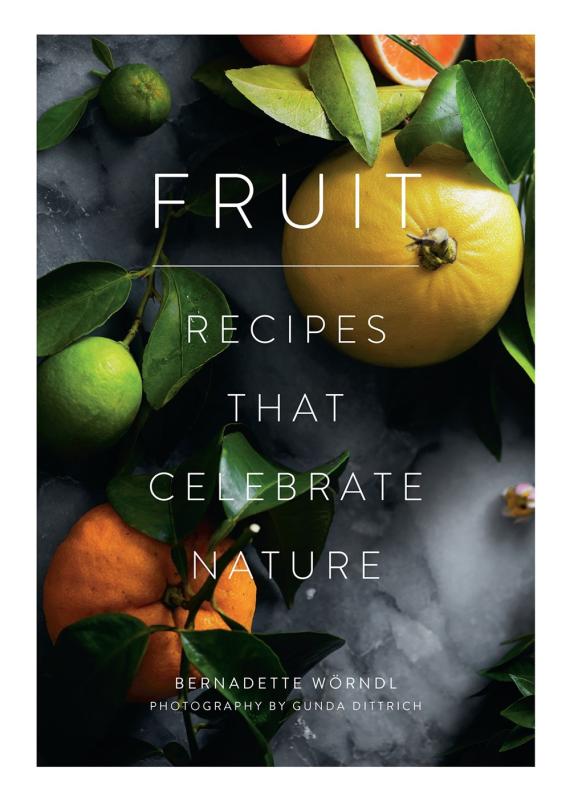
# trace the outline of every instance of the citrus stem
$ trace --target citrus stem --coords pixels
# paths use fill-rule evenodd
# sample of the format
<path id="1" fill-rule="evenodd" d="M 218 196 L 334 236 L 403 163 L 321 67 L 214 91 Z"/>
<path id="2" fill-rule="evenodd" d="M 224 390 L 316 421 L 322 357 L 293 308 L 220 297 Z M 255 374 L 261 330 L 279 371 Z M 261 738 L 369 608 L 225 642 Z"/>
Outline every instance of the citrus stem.
<path id="1" fill-rule="evenodd" d="M 186 734 L 192 761 L 195 761 L 199 752 L 199 748 L 195 731 L 193 726 L 191 713 L 187 709 L 188 696 L 187 683 L 189 668 L 189 663 L 183 649 L 180 669 L 180 673 L 183 683 L 183 687 L 180 691 L 179 698 L 184 704 L 182 711 Z"/>
<path id="2" fill-rule="evenodd" d="M 259 532 L 259 526 L 255 524 L 250 524 L 235 541 L 233 545 L 225 552 L 219 560 L 215 578 L 210 575 L 197 592 L 184 607 L 188 609 L 188 614 L 183 630 L 188 630 L 192 625 L 196 615 L 203 602 L 210 599 L 214 592 L 219 579 L 232 559 L 249 543 L 255 534 Z M 183 716 L 190 752 L 194 761 L 199 750 L 195 732 L 192 724 L 190 712 L 183 708 Z M 182 646 L 182 651 L 180 667 L 180 675 L 183 680 L 183 687 L 180 691 L 180 697 L 187 702 L 187 681 L 189 669 L 189 661 Z M 225 520 L 215 533 L 213 539 L 223 528 L 228 534 L 238 521 L 231 521 Z M 234 522 L 229 527 L 228 522 Z"/>
<path id="3" fill-rule="evenodd" d="M 387 35 L 387 37 L 414 55 L 437 72 L 441 72 L 446 68 L 439 62 L 424 48 L 420 45 L 413 44 L 412 42 L 398 35 Z"/>
<path id="4" fill-rule="evenodd" d="M 234 542 L 232 546 L 221 556 L 217 563 L 216 578 L 210 575 L 197 592 L 190 600 L 187 604 L 188 614 L 185 625 L 187 629 L 192 623 L 203 602 L 210 600 L 214 593 L 218 580 L 234 557 L 244 548 L 259 531 L 259 526 L 255 523 L 248 526 Z M 234 527 L 235 523 L 228 529 L 228 519 L 220 527 L 224 526 L 227 533 Z M 217 530 L 212 538 L 216 539 Z"/>
<path id="5" fill-rule="evenodd" d="M 141 326 L 146 306 L 150 298 L 156 294 L 156 290 L 154 284 L 154 277 L 156 266 L 160 259 L 162 254 L 173 212 L 169 212 L 162 227 L 161 232 L 150 261 L 149 265 L 137 275 L 137 273 L 132 274 L 138 277 L 146 277 L 147 285 L 138 307 L 132 324 L 127 334 L 122 341 L 123 345 L 128 348 Z"/>
<path id="6" fill-rule="evenodd" d="M 446 264 L 452 263 L 456 260 L 458 244 L 456 240 L 448 234 L 447 230 L 440 226 L 426 230 L 423 236 L 418 236 L 409 233 L 405 234 L 414 241 L 408 247 L 417 249 L 421 266 L 429 271 L 433 271 Z"/>
<path id="7" fill-rule="evenodd" d="M 149 299 L 153 293 L 154 281 L 154 269 L 147 275 L 147 284 L 142 298 L 137 309 L 133 322 L 127 334 L 122 341 L 123 345 L 128 348 L 135 337 L 141 325 L 145 309 Z"/>

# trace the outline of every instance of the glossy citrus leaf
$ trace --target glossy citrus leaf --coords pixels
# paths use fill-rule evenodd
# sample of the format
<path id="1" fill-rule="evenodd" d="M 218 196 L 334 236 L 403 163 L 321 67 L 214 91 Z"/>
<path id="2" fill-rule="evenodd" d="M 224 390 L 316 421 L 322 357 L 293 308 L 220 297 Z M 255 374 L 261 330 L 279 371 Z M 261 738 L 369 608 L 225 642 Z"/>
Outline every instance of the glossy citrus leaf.
<path id="1" fill-rule="evenodd" d="M 531 380 L 535 383 L 535 375 L 533 345 L 524 308 L 524 302 L 520 290 L 513 299 L 509 308 L 499 324 L 498 330 L 501 341 L 507 351 L 525 372 Z"/>
<path id="2" fill-rule="evenodd" d="M 278 679 L 275 689 L 258 689 L 256 678 L 286 678 L 286 672 L 274 652 L 258 638 L 249 633 L 238 631 L 213 630 L 211 631 L 184 631 L 179 634 L 186 657 L 201 673 L 212 681 L 216 678 L 222 683 L 218 685 L 218 692 L 233 704 L 237 704 L 235 709 L 243 716 L 259 744 L 265 747 L 267 765 L 273 762 L 267 745 L 266 731 L 273 732 L 274 721 L 268 706 L 268 700 L 285 701 L 288 691 Z M 243 687 L 242 676 L 254 678 L 254 685 L 251 689 Z M 237 685 L 231 685 L 233 678 Z"/>
<path id="3" fill-rule="evenodd" d="M 517 726 L 514 729 L 508 733 L 499 749 L 499 752 L 506 752 L 518 748 L 531 741 L 535 738 L 535 734 L 524 728 Z"/>
<path id="4" fill-rule="evenodd" d="M 520 726 L 526 728 L 535 728 L 534 697 L 529 695 L 517 700 L 501 712 L 502 716 Z"/>
<path id="5" fill-rule="evenodd" d="M 501 189 L 508 190 L 509 184 L 519 180 L 534 151 L 534 99 L 531 91 L 521 74 L 511 62 L 504 60 L 480 62 L 463 61 L 458 65 L 457 80 L 457 103 L 463 127 L 464 141 L 470 156 L 484 174 Z"/>
<path id="6" fill-rule="evenodd" d="M 233 432 L 224 437 L 220 467 L 224 511 L 229 518 L 241 519 L 260 514 L 270 509 L 291 501 L 290 493 L 283 489 L 279 497 L 278 473 L 288 471 L 294 476 L 294 487 L 298 497 L 309 491 L 311 480 L 311 472 L 298 473 L 272 463 L 254 449 L 242 432 Z M 331 479 L 339 475 L 345 467 L 349 457 L 348 452 L 344 452 L 335 459 L 311 471 L 315 473 L 323 473 Z M 251 478 L 252 473 L 261 473 L 257 477 Z M 248 490 L 247 477 L 250 473 L 250 482 Z M 260 484 L 254 488 L 253 483 Z"/>
<path id="7" fill-rule="evenodd" d="M 115 67 L 113 57 L 110 49 L 104 42 L 94 37 L 91 40 L 92 49 L 94 54 L 109 70 L 113 70 Z"/>
<path id="8" fill-rule="evenodd" d="M 127 614 L 111 613 L 87 617 L 65 628 L 59 635 L 55 645 L 55 663 L 59 678 L 66 686 L 68 698 L 75 708 L 84 714 L 91 730 L 103 731 L 109 724 L 123 703 L 147 648 L 151 631 L 141 620 Z"/>
<path id="9" fill-rule="evenodd" d="M 419 107 L 410 123 L 396 135 L 396 145 L 404 163 L 409 166 L 424 149 L 433 144 L 443 144 L 456 149 L 465 151 L 462 125 L 456 98 L 456 83 L 459 66 L 454 66 L 443 71 L 432 80 Z"/>
<path id="10" fill-rule="evenodd" d="M 69 263 L 54 270 L 37 281 L 37 339 L 38 355 L 45 356 L 58 352 L 68 345 L 89 333 L 104 323 L 126 303 L 131 289 L 131 278 L 123 268 L 113 263 L 102 261 Z"/>
<path id="11" fill-rule="evenodd" d="M 309 575 L 321 556 L 334 515 L 334 504 L 333 493 L 329 490 L 326 499 L 320 492 L 311 500 L 308 493 L 271 509 L 259 519 L 261 530 L 254 540 L 254 544 L 264 565 L 268 567 L 268 556 L 262 552 L 275 551 L 280 555 L 272 557 L 272 578 L 277 584 L 288 607 L 292 606 L 296 592 L 304 581 L 293 574 L 292 562 L 298 575 Z"/>
<path id="12" fill-rule="evenodd" d="M 531 177 L 525 200 L 525 212 L 526 216 L 525 229 L 525 245 L 523 275 L 524 292 L 525 306 L 527 318 L 533 342 L 535 338 L 535 217 L 534 198 L 535 192 L 534 177 Z"/>
<path id="13" fill-rule="evenodd" d="M 302 133 L 330 140 L 340 140 L 344 138 L 332 125 L 310 85 L 305 68 L 269 65 L 250 68 L 228 70 L 226 74 L 235 88 L 254 105 L 275 120 Z M 388 86 L 375 88 L 384 131 L 390 130 L 415 111 L 423 97 L 423 92 L 409 87 Z"/>
<path id="14" fill-rule="evenodd" d="M 382 129 L 375 83 L 368 62 L 356 44 L 347 35 L 320 35 L 317 39 L 310 56 L 309 67 L 309 81 L 328 118 L 336 130 L 346 137 L 367 164 L 372 165 L 378 154 Z"/>
<path id="15" fill-rule="evenodd" d="M 259 113 L 243 94 L 234 87 L 227 74 L 229 70 L 239 70 L 247 63 L 245 58 L 239 63 L 240 59 L 233 55 L 228 55 L 213 60 L 201 66 L 193 73 L 192 78 L 201 84 L 231 107 L 241 111 L 246 111 L 250 113 Z"/>
<path id="16" fill-rule="evenodd" d="M 175 472 L 173 487 L 174 498 L 172 504 L 172 511 L 175 529 L 179 539 L 183 539 L 190 534 L 205 515 L 214 495 L 218 482 L 219 469 L 224 432 L 223 428 L 213 439 L 182 462 Z M 202 500 L 193 499 L 188 501 L 188 483 L 190 479 L 195 486 L 202 485 L 201 489 L 192 489 L 192 498 L 201 496 Z M 194 476 L 190 473 L 199 473 Z"/>
<path id="17" fill-rule="evenodd" d="M 174 528 L 171 517 L 170 502 L 161 501 L 154 498 L 150 490 L 150 484 L 153 476 L 147 474 L 139 475 L 120 475 L 112 479 L 108 484 L 106 490 L 108 500 L 124 522 L 158 541 L 171 544 L 175 542 Z M 168 498 L 172 493 L 172 479 L 166 474 L 155 479 L 153 483 L 153 490 L 157 496 Z"/>
<path id="18" fill-rule="evenodd" d="M 343 639 L 327 633 L 307 631 L 300 632 L 274 633 L 255 634 L 275 652 L 289 676 L 303 676 L 322 660 L 345 644 Z"/>
<path id="19" fill-rule="evenodd" d="M 89 101 L 95 98 L 99 91 L 99 87 L 95 87 L 82 95 L 65 101 L 52 107 L 42 114 L 37 123 L 37 150 L 42 151 L 56 146 L 67 138 L 77 126 L 86 111 Z"/>
<path id="20" fill-rule="evenodd" d="M 158 410 L 175 396 L 185 383 L 206 363 L 224 350 L 229 345 L 221 339 L 221 317 L 230 313 L 226 298 L 217 286 L 191 268 L 172 268 L 166 267 L 161 270 L 163 289 L 160 311 L 152 329 L 149 340 L 144 352 L 142 370 L 144 391 L 151 406 Z M 204 334 L 205 342 L 196 333 L 189 344 L 188 319 L 190 315 L 201 315 L 207 319 L 208 327 Z"/>

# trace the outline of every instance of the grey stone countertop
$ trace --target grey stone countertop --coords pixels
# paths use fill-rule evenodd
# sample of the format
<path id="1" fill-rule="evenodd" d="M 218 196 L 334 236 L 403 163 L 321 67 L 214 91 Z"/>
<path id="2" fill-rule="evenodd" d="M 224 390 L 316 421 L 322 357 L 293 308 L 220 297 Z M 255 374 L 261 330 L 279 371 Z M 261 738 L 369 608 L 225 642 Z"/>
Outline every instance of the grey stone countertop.
<path id="1" fill-rule="evenodd" d="M 519 407 L 516 391 L 503 399 L 503 459 L 498 463 L 480 443 L 463 409 L 445 406 L 441 413 L 421 414 L 423 405 L 438 404 L 434 375 L 442 378 L 442 395 L 456 382 L 451 368 L 409 378 L 348 359 L 320 340 L 309 347 L 299 342 L 268 347 L 247 343 L 224 354 L 214 368 L 211 420 L 227 421 L 231 411 L 225 391 L 250 392 L 242 418 L 268 456 L 293 468 L 308 468 L 350 449 L 350 469 L 357 472 L 369 499 L 350 498 L 338 504 L 327 547 L 353 554 L 347 580 L 327 579 L 325 558 L 299 591 L 293 608 L 288 612 L 275 589 L 261 578 L 255 626 L 259 630 L 325 630 L 346 638 L 346 645 L 315 668 L 313 676 L 391 676 L 397 689 L 383 692 L 345 688 L 339 691 L 305 689 L 306 699 L 344 701 L 345 711 L 303 710 L 284 725 L 274 741 L 276 765 L 435 765 L 469 728 L 484 701 L 468 698 L 484 685 L 477 673 L 503 655 L 502 641 L 533 631 L 534 525 L 516 525 L 501 516 L 501 491 L 508 485 L 533 479 L 533 434 L 528 409 Z M 165 74 L 174 98 L 171 120 L 153 135 L 130 142 L 112 133 L 95 107 L 67 142 L 38 156 L 38 263 L 40 276 L 64 262 L 106 258 L 129 268 L 147 262 L 153 245 L 153 173 L 186 172 L 176 128 L 179 110 L 203 94 L 190 77 L 197 66 L 224 50 L 224 41 L 214 37 L 172 36 L 101 36 L 112 48 L 118 62 L 147 62 Z M 213 221 L 187 217 L 175 226 L 167 253 L 174 264 L 278 264 L 281 233 L 278 198 L 256 204 L 254 231 L 228 219 L 223 236 L 213 236 Z M 104 482 L 97 474 L 67 475 L 48 467 L 39 469 L 39 587 L 54 549 L 82 513 L 104 498 Z M 93 85 L 87 73 L 96 66 L 87 37 L 44 36 L 38 41 L 38 112 Z M 293 314 L 297 331 L 301 323 L 279 269 L 230 269 L 211 266 L 202 268 L 225 291 L 232 307 L 246 320 L 263 311 L 280 317 Z M 285 410 L 292 407 L 306 390 L 324 415 L 323 392 L 346 393 L 338 421 L 257 422 L 254 402 L 257 391 L 273 397 L 280 390 Z M 180 715 L 167 711 L 141 714 L 131 734 L 160 744 L 183 736 Z M 373 491 L 373 471 L 422 472 L 422 503 L 403 502 L 400 483 L 390 484 L 384 504 Z M 421 712 L 353 710 L 352 702 L 379 699 L 421 701 Z M 380 550 L 381 580 L 361 580 L 357 571 L 361 550 Z M 396 384 L 413 406 L 406 420 L 398 414 Z M 40 610 L 39 664 L 50 646 Z M 137 297 L 117 323 L 124 329 Z M 513 364 L 512 381 L 516 387 L 519 375 Z"/>

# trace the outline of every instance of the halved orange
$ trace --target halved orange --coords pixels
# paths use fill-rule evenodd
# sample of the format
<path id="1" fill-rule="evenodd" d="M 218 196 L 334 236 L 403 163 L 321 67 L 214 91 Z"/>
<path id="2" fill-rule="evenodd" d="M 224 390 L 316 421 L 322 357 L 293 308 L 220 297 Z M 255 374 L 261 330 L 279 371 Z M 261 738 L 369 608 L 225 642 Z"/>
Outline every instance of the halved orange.
<path id="1" fill-rule="evenodd" d="M 361 35 L 360 40 L 362 48 L 368 59 L 379 71 L 397 83 L 410 86 L 420 87 L 427 86 L 437 72 L 418 58 L 395 42 L 389 39 L 387 35 Z M 461 35 L 435 35 L 399 34 L 404 38 L 425 48 L 444 67 L 448 67 L 454 63 L 464 42 L 465 37 Z"/>

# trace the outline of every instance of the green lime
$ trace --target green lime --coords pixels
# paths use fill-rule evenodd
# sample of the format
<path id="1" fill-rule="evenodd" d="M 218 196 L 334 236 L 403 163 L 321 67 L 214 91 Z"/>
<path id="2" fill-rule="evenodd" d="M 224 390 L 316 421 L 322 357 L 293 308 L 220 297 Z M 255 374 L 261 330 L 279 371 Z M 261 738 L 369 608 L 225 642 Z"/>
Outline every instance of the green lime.
<path id="1" fill-rule="evenodd" d="M 144 64 L 128 64 L 113 70 L 103 81 L 100 88 L 99 99 L 107 119 L 112 126 L 124 133 L 135 136 L 142 136 L 152 133 L 166 121 L 171 107 L 171 94 L 167 83 L 157 71 Z"/>
<path id="2" fill-rule="evenodd" d="M 88 337 L 77 342 L 42 362 L 38 372 L 38 435 L 41 443 L 53 453 L 66 458 L 76 458 L 89 455 L 113 444 L 124 434 L 134 420 L 142 400 L 142 381 L 138 367 L 128 350 L 123 344 L 104 337 Z"/>

